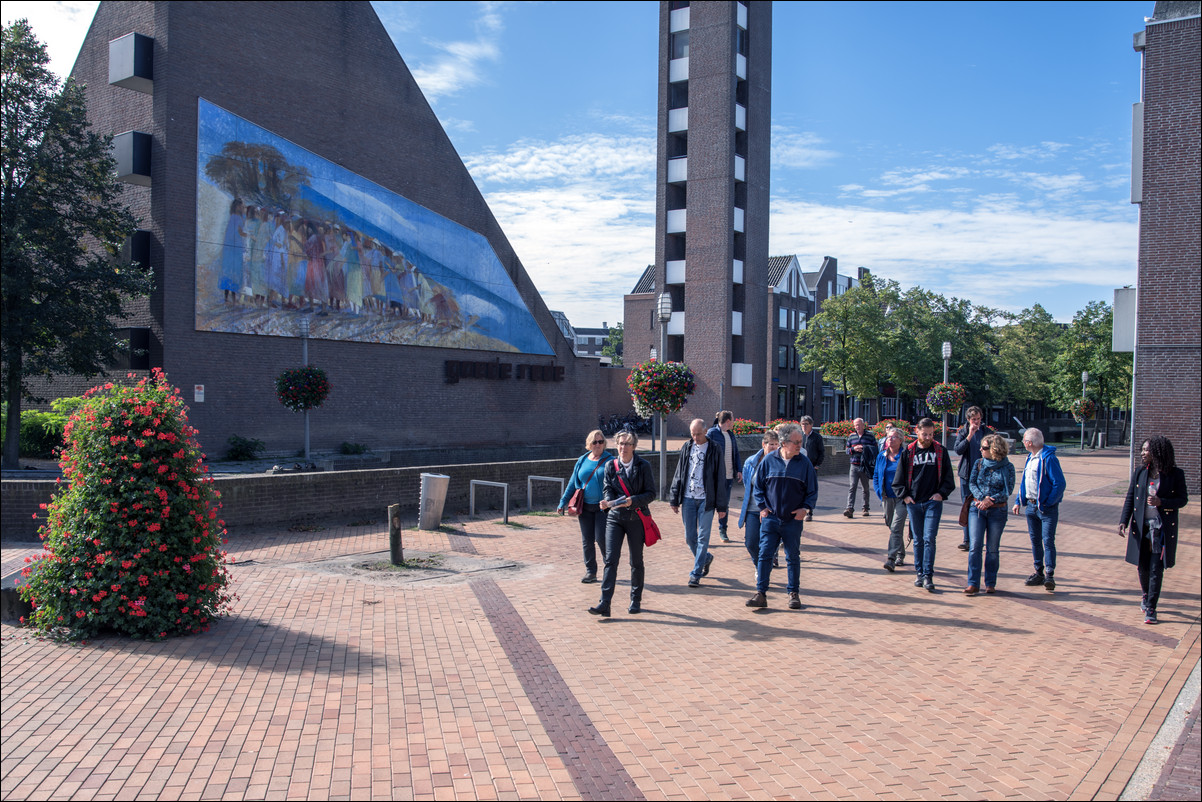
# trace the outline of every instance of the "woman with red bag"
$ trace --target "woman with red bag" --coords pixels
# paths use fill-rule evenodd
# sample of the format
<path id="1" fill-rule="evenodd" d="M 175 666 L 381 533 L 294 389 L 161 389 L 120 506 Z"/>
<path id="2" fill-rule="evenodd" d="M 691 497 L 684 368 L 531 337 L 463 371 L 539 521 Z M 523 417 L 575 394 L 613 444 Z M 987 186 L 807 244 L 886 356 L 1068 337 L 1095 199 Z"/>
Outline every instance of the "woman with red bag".
<path id="1" fill-rule="evenodd" d="M 601 430 L 592 430 L 586 440 L 587 451 L 576 462 L 557 509 L 560 515 L 567 513 L 579 518 L 586 574 L 581 582 L 587 584 L 595 583 L 597 579 L 597 567 L 596 550 L 600 547 L 602 562 L 605 555 L 605 532 L 607 515 L 599 508 L 603 494 L 604 466 L 615 457 L 605 450 L 606 438 Z"/>
<path id="2" fill-rule="evenodd" d="M 648 462 L 635 454 L 638 437 L 633 432 L 623 431 L 615 436 L 619 457 L 608 462 L 604 469 L 604 493 L 599 508 L 608 511 L 604 555 L 604 569 L 601 587 L 601 601 L 587 611 L 591 614 L 609 618 L 611 611 L 611 602 L 616 586 L 616 579 L 624 538 L 629 546 L 631 567 L 631 591 L 629 613 L 636 614 L 640 612 L 644 578 L 643 550 L 645 541 L 645 529 L 639 513 L 648 514 L 647 506 L 656 498 L 656 487 L 651 467 Z"/>

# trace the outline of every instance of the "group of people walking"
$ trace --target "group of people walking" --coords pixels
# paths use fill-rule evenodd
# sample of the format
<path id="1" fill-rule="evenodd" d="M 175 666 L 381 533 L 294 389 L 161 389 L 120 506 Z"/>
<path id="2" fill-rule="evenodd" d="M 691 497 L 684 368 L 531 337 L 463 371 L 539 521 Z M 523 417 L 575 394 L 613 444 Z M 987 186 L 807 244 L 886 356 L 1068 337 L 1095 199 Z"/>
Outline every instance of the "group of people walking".
<path id="1" fill-rule="evenodd" d="M 863 516 L 871 515 L 868 487 L 881 502 L 888 531 L 884 569 L 891 573 L 906 563 L 905 532 L 909 528 L 916 586 L 933 593 L 937 537 L 944 509 L 960 475 L 962 543 L 968 557 L 964 595 L 996 594 L 1000 562 L 1000 541 L 1010 514 L 1025 516 L 1034 568 L 1025 585 L 1055 591 L 1056 529 L 1066 482 L 1054 447 L 1047 445 L 1040 429 L 1025 429 L 1021 442 L 1028 454 L 1020 473 L 1010 460 L 1008 439 L 985 424 L 979 407 L 971 407 L 950 451 L 934 439 L 935 425 L 928 417 L 919 421 L 909 445 L 902 431 L 888 426 L 883 438 L 875 441 L 860 418 L 845 445 L 850 462 L 848 501 L 843 515 L 853 518 L 857 494 L 863 490 Z M 783 547 L 787 570 L 786 589 L 790 609 L 800 609 L 800 540 L 805 521 L 811 521 L 819 493 L 815 466 L 822 463 L 825 446 L 810 417 L 763 432 L 760 449 L 740 464 L 737 442 L 729 433 L 734 414 L 723 409 L 708 430 L 703 419 L 693 420 L 667 492 L 671 513 L 681 515 L 692 564 L 686 585 L 697 589 L 710 571 L 715 556 L 709 549 L 712 524 L 717 517 L 721 540 L 729 541 L 726 525 L 733 482 L 742 481 L 745 487 L 737 525 L 744 530 L 744 545 L 756 571 L 756 591 L 745 606 L 766 608 L 771 575 Z M 585 502 L 579 516 L 586 572 L 583 583 L 597 582 L 598 552 L 604 567 L 600 601 L 588 612 L 609 617 L 624 542 L 631 558 L 630 613 L 641 612 L 644 572 L 644 517 L 657 492 L 650 465 L 634 453 L 639 438 L 632 432 L 617 433 L 618 458 L 606 452 L 604 435 L 598 430 L 589 434 L 588 450 L 577 462 L 559 505 L 561 515 L 578 489 Z M 1119 533 L 1128 539 L 1126 560 L 1137 566 L 1143 594 L 1141 606 L 1145 622 L 1154 625 L 1164 569 L 1175 564 L 1178 510 L 1188 502 L 1183 473 L 1176 465 L 1170 441 L 1155 436 L 1141 445 L 1141 468 L 1132 476 L 1120 520 Z M 961 458 L 954 472 L 952 451 Z"/>

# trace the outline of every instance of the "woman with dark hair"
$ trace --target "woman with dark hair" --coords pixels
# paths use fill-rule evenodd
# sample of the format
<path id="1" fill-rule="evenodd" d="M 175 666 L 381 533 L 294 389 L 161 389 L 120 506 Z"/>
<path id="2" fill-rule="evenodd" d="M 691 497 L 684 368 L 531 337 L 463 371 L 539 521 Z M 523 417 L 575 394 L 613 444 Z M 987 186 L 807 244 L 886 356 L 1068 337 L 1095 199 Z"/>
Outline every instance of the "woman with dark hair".
<path id="1" fill-rule="evenodd" d="M 1178 535 L 1178 510 L 1188 502 L 1184 472 L 1176 465 L 1172 443 L 1162 435 L 1145 440 L 1141 448 L 1142 467 L 1133 474 L 1121 514 L 1119 534 L 1127 538 L 1126 561 L 1136 565 L 1143 593 L 1142 606 L 1146 624 L 1157 624 L 1157 606 L 1165 568 L 1174 567 Z"/>

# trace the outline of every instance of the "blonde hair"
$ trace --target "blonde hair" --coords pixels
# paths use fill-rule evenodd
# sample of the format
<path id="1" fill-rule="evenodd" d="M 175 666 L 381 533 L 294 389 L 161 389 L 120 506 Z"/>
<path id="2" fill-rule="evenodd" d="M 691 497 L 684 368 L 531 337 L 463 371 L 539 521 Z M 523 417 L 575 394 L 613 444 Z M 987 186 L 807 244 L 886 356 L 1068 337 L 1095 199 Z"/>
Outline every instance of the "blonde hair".
<path id="1" fill-rule="evenodd" d="M 597 429 L 598 430 L 592 430 L 587 436 L 585 443 L 586 450 L 591 449 L 592 441 L 599 437 L 604 440 L 607 440 L 606 436 L 601 430 Z"/>
<path id="2" fill-rule="evenodd" d="M 987 447 L 990 453 L 996 459 L 1004 459 L 1008 457 L 1009 451 L 1009 447 L 1005 438 L 1000 435 L 994 434 L 985 437 L 982 442 L 982 445 Z"/>

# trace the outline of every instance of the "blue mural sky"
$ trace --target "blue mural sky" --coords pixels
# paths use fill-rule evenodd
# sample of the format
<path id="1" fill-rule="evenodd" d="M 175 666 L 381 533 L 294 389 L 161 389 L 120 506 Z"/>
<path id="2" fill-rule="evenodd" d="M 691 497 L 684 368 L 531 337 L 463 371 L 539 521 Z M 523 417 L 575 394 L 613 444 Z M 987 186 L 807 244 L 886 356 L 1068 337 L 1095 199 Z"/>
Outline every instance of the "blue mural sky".
<path id="1" fill-rule="evenodd" d="M 379 320 L 369 320 L 372 309 L 321 307 L 326 316 L 336 318 L 321 327 L 322 337 L 494 350 L 487 341 L 465 336 L 453 329 L 461 328 L 525 353 L 550 354 L 552 350 L 486 238 L 201 98 L 198 115 L 198 271 L 220 259 L 233 191 L 212 177 L 208 167 L 232 142 L 235 149 L 259 145 L 272 147 L 295 172 L 280 176 L 279 184 L 289 187 L 287 199 L 246 192 L 245 203 L 276 210 L 355 232 L 358 239 L 372 238 L 406 259 L 433 286 L 429 293 L 442 293 L 459 313 L 460 327 L 445 325 L 447 320 L 439 318 L 443 331 L 414 312 L 396 321 L 402 330 L 381 339 Z M 212 284 L 198 280 L 198 328 L 287 335 L 287 328 L 265 325 L 260 311 L 221 309 L 225 323 L 209 321 L 212 304 L 221 303 Z M 402 329 L 423 329 L 411 337 Z M 289 311 L 282 301 L 280 314 Z M 236 322 L 251 317 L 255 322 Z"/>

